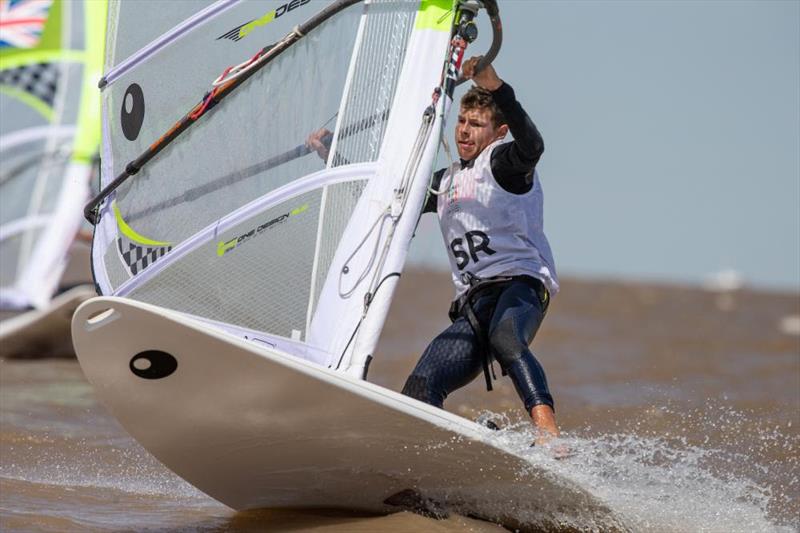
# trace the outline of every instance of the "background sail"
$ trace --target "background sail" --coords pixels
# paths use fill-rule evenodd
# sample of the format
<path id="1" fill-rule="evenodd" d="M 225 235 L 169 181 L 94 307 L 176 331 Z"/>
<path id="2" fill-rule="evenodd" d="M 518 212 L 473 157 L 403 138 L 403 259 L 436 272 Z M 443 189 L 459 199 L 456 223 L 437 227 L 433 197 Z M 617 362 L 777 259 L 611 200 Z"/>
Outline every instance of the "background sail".
<path id="1" fill-rule="evenodd" d="M 316 28 L 251 77 L 122 185 L 102 206 L 93 253 L 96 279 L 104 294 L 121 295 L 192 314 L 289 352 L 328 365 L 336 364 L 362 320 L 364 298 L 375 275 L 386 263 L 371 253 L 385 249 L 392 207 L 425 110 L 440 79 L 452 18 L 449 1 L 378 0 L 345 8 Z M 103 184 L 111 181 L 201 99 L 219 73 L 274 43 L 328 4 L 326 2 L 222 2 L 195 6 L 198 10 L 189 14 L 182 3 L 159 4 L 159 13 L 175 25 L 135 51 L 120 52 L 119 37 L 142 28 L 141 14 L 124 15 L 118 4 L 112 4 L 109 16 L 109 50 L 104 91 L 104 141 Z M 306 136 L 322 127 L 333 131 L 333 143 L 327 160 L 301 150 Z M 414 195 L 420 204 L 427 175 Z M 405 218 L 412 228 L 416 221 L 418 210 Z M 429 23 L 433 10 L 441 22 Z"/>
<path id="2" fill-rule="evenodd" d="M 91 166 L 98 149 L 100 137 L 100 103 L 94 87 L 101 74 L 105 10 L 105 1 L 3 0 L 0 4 L 0 183 L 0 309 L 44 308 L 56 290 L 66 262 L 67 251 L 80 226 L 82 205 L 88 196 Z"/>

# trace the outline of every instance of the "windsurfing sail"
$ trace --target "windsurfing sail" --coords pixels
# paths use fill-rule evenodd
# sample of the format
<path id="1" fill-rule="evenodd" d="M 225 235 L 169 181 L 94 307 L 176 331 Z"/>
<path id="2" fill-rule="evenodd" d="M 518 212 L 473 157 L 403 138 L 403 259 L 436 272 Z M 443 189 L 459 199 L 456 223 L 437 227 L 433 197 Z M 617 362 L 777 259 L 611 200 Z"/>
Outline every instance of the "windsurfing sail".
<path id="1" fill-rule="evenodd" d="M 3 311 L 46 307 L 56 290 L 67 262 L 68 250 L 81 224 L 81 210 L 89 195 L 89 179 L 100 143 L 100 99 L 95 87 L 102 73 L 106 10 L 106 0 L 0 0 L 0 307 Z"/>
<path id="2" fill-rule="evenodd" d="M 363 377 L 384 321 L 424 199 L 456 75 L 466 44 L 454 29 L 474 16 L 476 1 L 468 14 L 457 0 L 219 1 L 148 2 L 147 6 L 111 0 L 109 9 L 107 55 L 103 81 L 103 145 L 101 194 L 87 206 L 87 214 L 96 224 L 93 254 L 95 280 L 103 295 L 121 296 L 176 310 L 278 351 Z M 329 131 L 330 149 L 325 160 L 304 146 L 308 135 L 323 130 Z"/>

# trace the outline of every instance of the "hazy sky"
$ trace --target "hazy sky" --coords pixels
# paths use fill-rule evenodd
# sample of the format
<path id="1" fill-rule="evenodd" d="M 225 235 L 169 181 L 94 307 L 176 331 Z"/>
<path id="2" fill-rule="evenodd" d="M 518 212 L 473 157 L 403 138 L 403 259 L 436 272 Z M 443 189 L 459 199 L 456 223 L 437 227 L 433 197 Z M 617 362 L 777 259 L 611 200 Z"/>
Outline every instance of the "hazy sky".
<path id="1" fill-rule="evenodd" d="M 565 1 L 503 0 L 504 45 L 495 65 L 501 77 L 513 85 L 520 100 L 543 134 L 547 150 L 538 166 L 545 192 L 545 224 L 560 274 L 698 282 L 728 268 L 738 271 L 747 283 L 769 287 L 800 289 L 800 1 Z M 412 248 L 412 260 L 448 268 L 435 220 L 427 214 Z M 481 26 L 481 39 L 467 54 L 486 51 L 490 30 Z M 448 136 L 452 138 L 453 120 L 449 121 Z"/>

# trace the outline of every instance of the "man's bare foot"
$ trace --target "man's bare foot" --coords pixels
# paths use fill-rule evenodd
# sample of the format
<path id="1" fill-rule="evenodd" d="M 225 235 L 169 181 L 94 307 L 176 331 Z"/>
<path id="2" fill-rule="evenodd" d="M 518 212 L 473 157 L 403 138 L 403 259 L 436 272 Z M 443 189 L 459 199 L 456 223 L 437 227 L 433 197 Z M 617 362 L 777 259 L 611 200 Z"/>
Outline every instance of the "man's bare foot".
<path id="1" fill-rule="evenodd" d="M 531 410 L 531 416 L 533 423 L 539 431 L 535 441 L 535 445 L 544 445 L 561 434 L 556 424 L 553 409 L 547 405 L 536 405 Z"/>
<path id="2" fill-rule="evenodd" d="M 531 409 L 531 418 L 537 430 L 537 435 L 534 441 L 534 445 L 552 448 L 553 455 L 555 459 L 565 459 L 573 454 L 563 442 L 552 442 L 560 436 L 560 432 L 555 421 L 554 411 L 548 405 L 537 405 Z"/>

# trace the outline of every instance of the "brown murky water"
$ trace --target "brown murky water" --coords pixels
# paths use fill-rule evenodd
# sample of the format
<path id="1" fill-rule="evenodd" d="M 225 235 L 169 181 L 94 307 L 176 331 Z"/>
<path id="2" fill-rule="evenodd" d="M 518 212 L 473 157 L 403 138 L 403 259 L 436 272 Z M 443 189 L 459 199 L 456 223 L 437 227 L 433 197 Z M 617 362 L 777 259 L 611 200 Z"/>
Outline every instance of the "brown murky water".
<path id="1" fill-rule="evenodd" d="M 641 531 L 800 531 L 800 295 L 745 291 L 717 293 L 695 288 L 567 280 L 532 347 L 546 368 L 566 439 L 575 455 L 554 468 L 596 495 Z M 203 495 L 162 467 L 129 437 L 95 399 L 75 360 L 0 360 L 0 529 L 8 531 L 257 531 L 499 531 L 499 526 L 457 515 L 439 521 L 405 512 L 383 517 L 331 511 L 269 511 L 237 513 Z M 447 273 L 418 271 L 405 273 L 368 378 L 397 391 L 429 340 L 447 324 L 446 311 L 452 291 Z M 503 423 L 502 438 L 530 441 L 529 427 L 510 382 L 503 377 L 492 393 L 485 391 L 481 379 L 450 397 L 445 407 L 465 417 L 475 418 L 490 410 Z M 579 529 L 589 531 L 597 526 L 586 522 Z"/>

